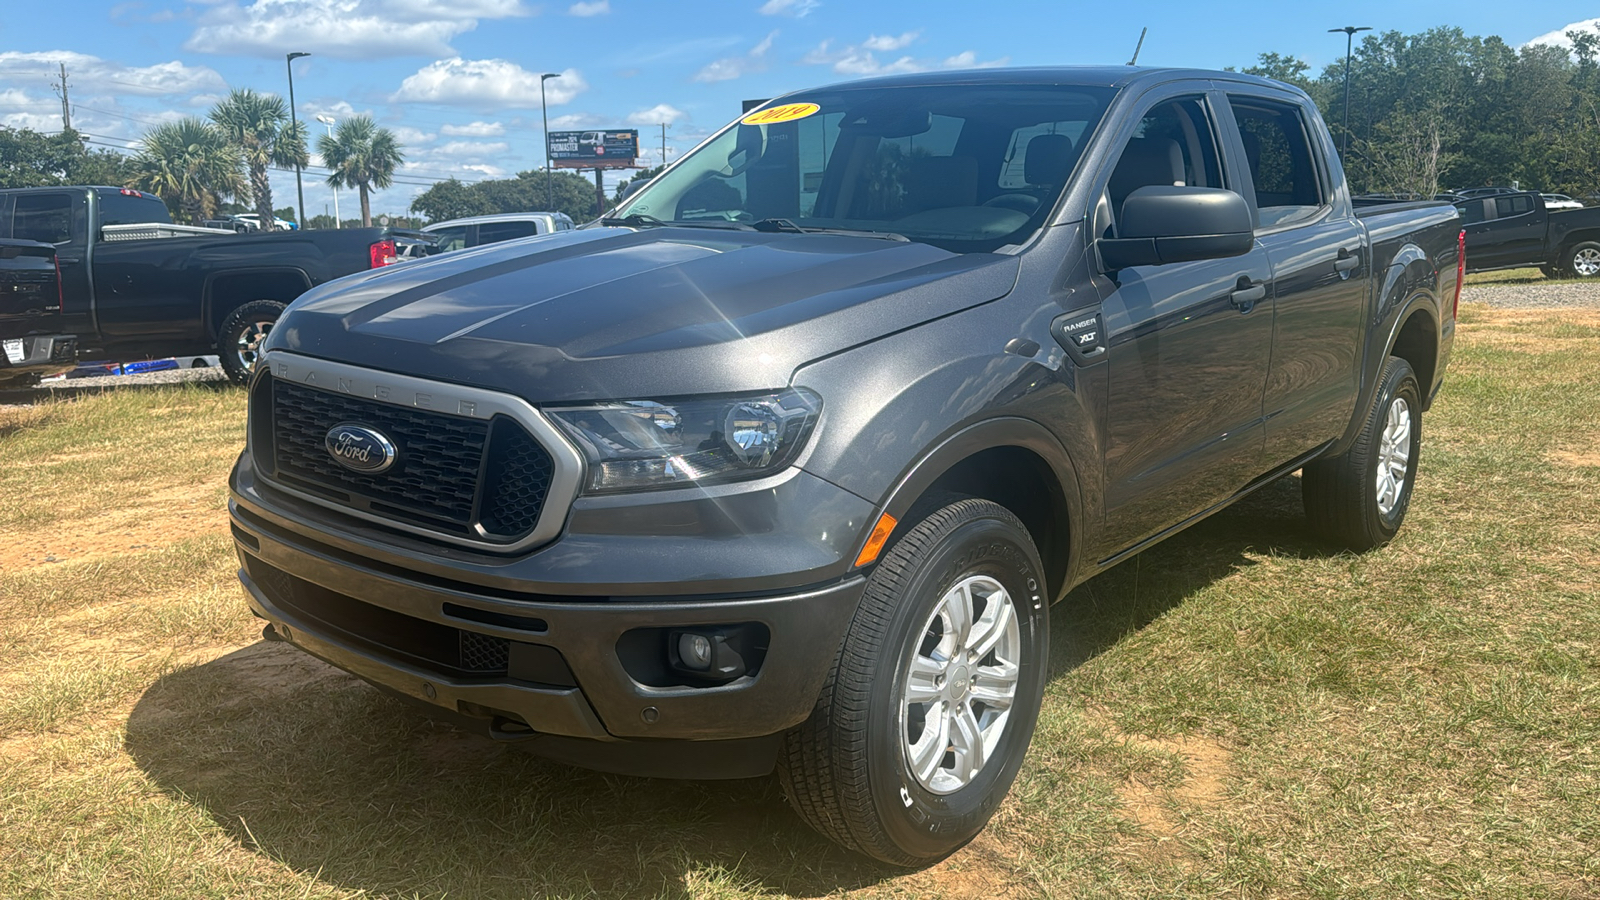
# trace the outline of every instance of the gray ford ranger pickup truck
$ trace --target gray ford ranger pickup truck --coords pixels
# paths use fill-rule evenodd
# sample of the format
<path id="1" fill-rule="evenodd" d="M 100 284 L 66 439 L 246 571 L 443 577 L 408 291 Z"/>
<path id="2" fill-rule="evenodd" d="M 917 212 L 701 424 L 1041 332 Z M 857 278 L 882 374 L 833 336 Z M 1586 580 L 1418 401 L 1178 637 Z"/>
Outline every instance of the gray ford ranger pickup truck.
<path id="1" fill-rule="evenodd" d="M 453 722 L 561 761 L 615 772 L 704 778 L 778 775 L 797 814 L 833 840 L 889 863 L 923 866 L 971 841 L 1009 790 L 1031 738 L 1046 681 L 1049 606 L 1076 585 L 1277 478 L 1300 470 L 1309 520 L 1330 537 L 1360 551 L 1386 543 L 1404 520 L 1417 474 L 1421 417 L 1438 391 L 1454 334 L 1462 258 L 1458 210 L 1441 202 L 1354 209 L 1333 144 L 1311 101 L 1292 87 L 1239 74 L 1116 67 L 943 72 L 876 79 L 786 95 L 728 125 L 592 226 L 449 254 L 343 279 L 298 297 L 271 333 L 249 388 L 248 445 L 231 477 L 231 515 L 245 589 L 267 632 Z"/>

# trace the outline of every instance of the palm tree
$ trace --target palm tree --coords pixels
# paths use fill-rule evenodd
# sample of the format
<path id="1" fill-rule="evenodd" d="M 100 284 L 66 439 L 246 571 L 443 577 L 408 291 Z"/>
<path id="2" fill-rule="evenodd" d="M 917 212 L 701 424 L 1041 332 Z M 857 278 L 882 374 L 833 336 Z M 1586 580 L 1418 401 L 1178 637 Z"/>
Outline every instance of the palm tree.
<path id="1" fill-rule="evenodd" d="M 363 225 L 371 226 L 369 190 L 386 188 L 391 185 L 395 169 L 404 162 L 401 146 L 389 129 L 377 127 L 370 115 L 360 115 L 340 121 L 333 135 L 320 136 L 317 145 L 324 166 L 332 170 L 326 182 L 336 188 L 355 188 L 359 191 Z"/>
<path id="2" fill-rule="evenodd" d="M 179 209 L 183 217 L 196 224 L 213 214 L 218 194 L 238 194 L 246 189 L 242 160 L 238 151 L 230 145 L 222 132 L 204 120 L 194 117 L 154 126 L 141 140 L 142 147 L 133 159 L 134 174 L 131 185 L 154 193 Z"/>
<path id="3" fill-rule="evenodd" d="M 305 131 L 293 121 L 282 98 L 272 94 L 261 94 L 247 88 L 234 90 L 210 111 L 209 118 L 239 152 L 249 173 L 249 195 L 253 199 L 262 230 L 272 230 L 275 220 L 268 167 L 275 165 L 286 167 L 303 166 L 309 162 L 305 141 Z"/>

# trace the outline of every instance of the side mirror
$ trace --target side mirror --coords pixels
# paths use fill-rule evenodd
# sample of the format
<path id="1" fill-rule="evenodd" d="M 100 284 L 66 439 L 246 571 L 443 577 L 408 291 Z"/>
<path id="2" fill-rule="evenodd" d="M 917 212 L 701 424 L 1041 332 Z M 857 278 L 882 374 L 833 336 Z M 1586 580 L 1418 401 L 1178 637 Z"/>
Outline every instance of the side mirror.
<path id="1" fill-rule="evenodd" d="M 1118 238 L 1096 241 L 1104 269 L 1111 271 L 1129 267 L 1241 256 L 1250 252 L 1254 244 L 1254 226 L 1249 208 L 1242 196 L 1232 191 L 1213 188 L 1169 186 L 1147 186 L 1134 190 L 1123 202 Z"/>
<path id="2" fill-rule="evenodd" d="M 636 179 L 629 182 L 623 189 L 619 203 L 627 200 L 637 193 L 650 183 L 654 179 Z"/>

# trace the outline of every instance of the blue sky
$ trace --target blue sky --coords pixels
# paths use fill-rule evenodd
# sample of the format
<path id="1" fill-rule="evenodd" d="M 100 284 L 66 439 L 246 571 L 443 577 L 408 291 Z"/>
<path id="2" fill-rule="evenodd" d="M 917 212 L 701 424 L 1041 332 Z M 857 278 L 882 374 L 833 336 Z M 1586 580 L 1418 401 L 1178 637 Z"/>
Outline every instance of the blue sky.
<path id="1" fill-rule="evenodd" d="M 1325 29 L 1348 24 L 1411 32 L 1446 24 L 1520 45 L 1589 20 L 1592 4 L 1546 0 L 1398 4 L 1356 0 L 1315 9 L 1302 3 L 1054 2 L 863 2 L 859 0 L 561 0 L 134 0 L 95 2 L 14 2 L 0 18 L 0 124 L 59 130 L 61 104 L 51 89 L 59 62 L 67 65 L 75 126 L 107 146 L 130 147 L 150 124 L 204 111 L 232 86 L 286 94 L 285 52 L 313 53 L 295 64 L 296 100 L 301 117 L 369 112 L 398 134 L 409 160 L 396 187 L 375 197 L 374 210 L 401 211 L 430 183 L 452 175 L 469 181 L 507 175 L 542 164 L 538 74 L 562 73 L 547 84 L 551 129 L 639 127 L 647 165 L 660 161 L 660 122 L 666 122 L 669 160 L 739 113 L 740 101 L 881 72 L 979 66 L 1126 63 L 1142 26 L 1150 26 L 1140 63 L 1218 68 L 1249 65 L 1263 50 L 1292 54 L 1319 68 L 1342 57 L 1344 38 Z M 307 215 L 323 212 L 331 197 L 320 176 L 306 176 Z M 275 206 L 293 202 L 293 175 L 274 176 Z"/>

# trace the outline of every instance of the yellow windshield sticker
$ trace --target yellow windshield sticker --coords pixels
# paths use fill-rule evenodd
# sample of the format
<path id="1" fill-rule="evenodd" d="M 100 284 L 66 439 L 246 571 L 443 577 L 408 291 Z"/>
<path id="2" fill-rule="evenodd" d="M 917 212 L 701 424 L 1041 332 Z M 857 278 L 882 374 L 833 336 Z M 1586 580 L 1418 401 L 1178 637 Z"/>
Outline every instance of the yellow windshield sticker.
<path id="1" fill-rule="evenodd" d="M 768 125 L 797 120 L 813 115 L 821 109 L 816 103 L 791 103 L 768 108 L 751 113 L 740 120 L 741 124 L 750 125 Z"/>

